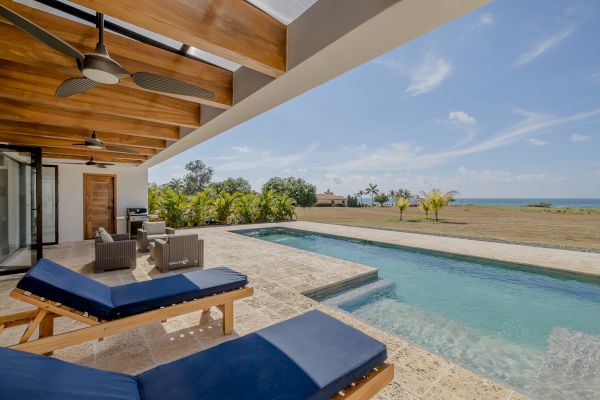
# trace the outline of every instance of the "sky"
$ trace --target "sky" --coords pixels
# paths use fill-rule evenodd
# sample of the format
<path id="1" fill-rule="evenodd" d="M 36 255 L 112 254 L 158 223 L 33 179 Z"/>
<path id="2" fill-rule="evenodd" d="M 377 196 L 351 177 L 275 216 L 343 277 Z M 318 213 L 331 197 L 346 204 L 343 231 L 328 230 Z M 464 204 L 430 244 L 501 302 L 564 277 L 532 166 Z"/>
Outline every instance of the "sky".
<path id="1" fill-rule="evenodd" d="M 414 192 L 427 191 L 433 188 L 460 191 L 460 197 L 545 197 L 600 198 L 600 3 L 596 0 L 498 0 L 414 40 L 150 169 L 149 181 L 162 183 L 185 174 L 184 164 L 190 160 L 201 159 L 215 170 L 214 180 L 240 176 L 249 180 L 255 190 L 260 190 L 264 182 L 272 176 L 297 176 L 315 184 L 319 193 L 329 189 L 340 195 L 352 194 L 375 182 L 383 191 L 405 187 Z"/>

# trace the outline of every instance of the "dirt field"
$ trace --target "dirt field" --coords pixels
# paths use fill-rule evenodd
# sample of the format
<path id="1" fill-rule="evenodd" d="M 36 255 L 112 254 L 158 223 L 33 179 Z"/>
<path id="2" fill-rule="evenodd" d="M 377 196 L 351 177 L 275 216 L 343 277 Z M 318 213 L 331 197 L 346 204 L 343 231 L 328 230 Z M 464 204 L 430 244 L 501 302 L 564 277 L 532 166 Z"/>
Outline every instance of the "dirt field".
<path id="1" fill-rule="evenodd" d="M 299 220 L 405 231 L 448 235 L 471 238 L 492 239 L 531 244 L 548 245 L 555 247 L 600 249 L 600 210 L 569 210 L 514 207 L 472 206 L 448 206 L 439 213 L 440 222 L 425 221 L 423 212 L 415 207 L 404 212 L 404 220 L 400 222 L 399 211 L 395 207 L 339 208 L 318 207 L 302 209 L 298 208 L 296 212 Z"/>

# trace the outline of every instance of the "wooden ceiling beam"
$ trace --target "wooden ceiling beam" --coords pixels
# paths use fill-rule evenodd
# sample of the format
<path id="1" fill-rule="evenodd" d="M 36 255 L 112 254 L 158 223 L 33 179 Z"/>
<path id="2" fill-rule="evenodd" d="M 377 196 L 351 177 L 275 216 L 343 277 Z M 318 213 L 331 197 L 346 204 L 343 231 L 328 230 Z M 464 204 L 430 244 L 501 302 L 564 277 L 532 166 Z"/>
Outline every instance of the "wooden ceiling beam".
<path id="1" fill-rule="evenodd" d="M 83 129 L 103 131 L 112 133 L 129 135 L 168 140 L 179 140 L 179 128 L 161 124 L 134 119 L 82 111 L 67 110 L 43 104 L 31 103 L 5 99 L 0 98 L 0 119 L 13 121 L 26 122 Z"/>
<path id="2" fill-rule="evenodd" d="M 131 73 L 143 71 L 171 77 L 209 90 L 214 93 L 214 97 L 205 99 L 169 94 L 168 96 L 222 108 L 229 108 L 232 104 L 233 72 L 164 50 L 105 31 L 105 43 L 112 57 Z M 52 49 L 4 20 L 0 18 L 0 59 L 3 59 L 44 68 L 48 68 L 75 76 L 81 76 L 74 59 Z M 98 38 L 98 31 L 93 27 L 86 25 L 7 0 L 0 0 L 0 4 L 4 5 L 66 41 L 84 53 L 93 52 Z M 144 90 L 133 83 L 132 79 L 123 79 L 118 85 Z"/>
<path id="3" fill-rule="evenodd" d="M 70 77 L 68 74 L 54 72 L 47 69 L 38 68 L 8 61 L 0 60 L 0 97 L 17 100 L 40 103 L 68 109 L 93 112 L 132 118 L 172 125 L 194 128 L 200 125 L 200 108 L 198 104 L 157 94 L 115 85 L 101 85 L 86 92 L 63 98 L 54 96 L 56 89 L 62 82 Z"/>
<path id="4" fill-rule="evenodd" d="M 286 34 L 287 28 L 284 24 L 245 1 L 237 0 L 189 0 L 183 1 L 161 0 L 146 0 L 142 2 L 138 0 L 74 0 L 74 2 L 91 9 L 211 53 L 273 77 L 281 76 L 286 71 Z"/>
<path id="5" fill-rule="evenodd" d="M 121 160 L 125 160 L 144 161 L 149 157 L 142 155 L 138 155 L 123 153 L 114 153 L 103 150 L 72 149 L 59 148 L 55 147 L 41 147 L 42 151 L 42 154 L 47 153 L 56 154 L 71 155 L 75 155 L 89 158 L 92 157 L 104 157 L 116 159 Z"/>
<path id="6" fill-rule="evenodd" d="M 16 121 L 0 120 L 0 133 L 24 135 L 45 138 L 49 138 L 73 140 L 83 141 L 86 137 L 90 137 L 94 131 L 86 129 L 63 127 Z M 156 149 L 160 150 L 165 148 L 166 144 L 165 140 L 150 138 L 96 131 L 97 136 L 106 144 L 118 146 L 126 146 L 134 148 L 141 148 Z"/>
<path id="7" fill-rule="evenodd" d="M 0 133 L 0 142 L 4 142 L 16 145 L 52 147 L 68 149 L 86 149 L 81 140 L 74 140 L 39 137 L 15 134 Z M 119 146 L 134 151 L 138 154 L 148 156 L 152 156 L 156 154 L 156 150 L 147 148 L 132 147 L 126 146 Z M 112 153 L 122 154 L 124 152 L 106 149 L 104 151 Z"/>
<path id="8" fill-rule="evenodd" d="M 55 159 L 74 160 L 89 161 L 90 157 L 82 155 L 73 155 L 61 154 L 49 152 L 42 153 L 42 158 L 45 159 L 50 158 Z M 137 160 L 129 160 L 117 159 L 112 157 L 108 157 L 103 155 L 98 155 L 97 157 L 93 157 L 95 161 L 103 162 L 116 163 L 123 163 L 139 165 L 141 162 Z"/>

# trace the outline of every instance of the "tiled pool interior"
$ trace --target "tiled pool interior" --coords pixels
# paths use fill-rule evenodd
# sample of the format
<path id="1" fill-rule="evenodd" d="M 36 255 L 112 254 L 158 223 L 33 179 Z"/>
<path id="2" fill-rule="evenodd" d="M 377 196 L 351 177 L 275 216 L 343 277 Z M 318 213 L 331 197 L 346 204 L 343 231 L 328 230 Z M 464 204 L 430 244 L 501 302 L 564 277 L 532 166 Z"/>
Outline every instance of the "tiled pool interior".
<path id="1" fill-rule="evenodd" d="M 534 398 L 544 399 L 567 398 L 576 400 L 595 398 L 600 387 L 600 281 L 593 279 L 541 270 L 510 264 L 451 255 L 285 228 L 269 228 L 238 232 L 248 236 L 300 249 L 379 268 L 379 280 L 319 299 L 324 303 L 346 311 L 371 324 L 430 350 L 483 375 L 517 389 Z"/>

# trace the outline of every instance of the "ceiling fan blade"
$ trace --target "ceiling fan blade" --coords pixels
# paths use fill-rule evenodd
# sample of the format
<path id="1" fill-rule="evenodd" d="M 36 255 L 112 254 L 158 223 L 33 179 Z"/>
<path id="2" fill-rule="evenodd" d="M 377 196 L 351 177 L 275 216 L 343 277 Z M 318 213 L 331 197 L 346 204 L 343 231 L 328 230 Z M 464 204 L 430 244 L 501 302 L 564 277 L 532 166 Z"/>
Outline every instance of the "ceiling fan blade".
<path id="1" fill-rule="evenodd" d="M 206 89 L 192 85 L 176 79 L 164 76 L 146 72 L 137 72 L 132 75 L 132 78 L 135 84 L 145 89 L 155 91 L 172 94 L 203 98 L 210 98 L 214 97 L 214 93 Z"/>
<path id="2" fill-rule="evenodd" d="M 105 148 L 105 146 L 103 142 L 99 139 L 97 137 L 91 136 L 93 137 L 87 137 L 86 136 L 84 145 L 89 146 L 91 146 Z"/>
<path id="3" fill-rule="evenodd" d="M 77 78 L 71 78 L 64 81 L 57 89 L 55 93 L 56 97 L 68 97 L 80 93 L 84 92 L 97 86 L 99 83 L 87 78 L 83 77 L 79 77 Z"/>
<path id="4" fill-rule="evenodd" d="M 71 145 L 76 146 L 86 146 L 86 144 L 84 143 L 74 143 Z"/>
<path id="5" fill-rule="evenodd" d="M 102 168 L 106 168 L 107 166 L 111 166 L 116 164 L 110 163 L 106 163 L 100 162 L 96 164 L 98 166 L 96 167 Z"/>
<path id="6" fill-rule="evenodd" d="M 52 48 L 67 55 L 71 56 L 79 60 L 83 60 L 84 56 L 81 52 L 63 40 L 30 21 L 6 7 L 0 4 L 0 16 L 6 19 L 25 32 L 41 41 Z"/>
<path id="7" fill-rule="evenodd" d="M 138 154 L 138 152 L 134 150 L 131 149 L 118 146 L 105 146 L 105 149 L 108 150 L 113 151 L 126 153 L 133 154 Z"/>

